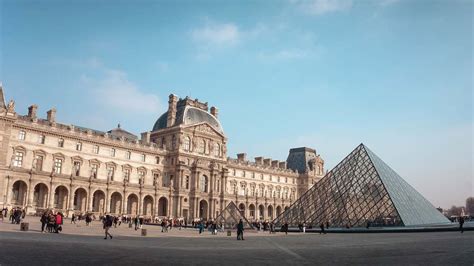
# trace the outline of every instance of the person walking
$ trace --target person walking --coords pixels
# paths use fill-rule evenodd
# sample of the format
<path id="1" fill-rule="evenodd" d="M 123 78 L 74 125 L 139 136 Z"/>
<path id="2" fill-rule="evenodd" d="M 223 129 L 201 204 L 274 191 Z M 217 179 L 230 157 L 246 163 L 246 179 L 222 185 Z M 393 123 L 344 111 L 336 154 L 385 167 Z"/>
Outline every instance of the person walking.
<path id="1" fill-rule="evenodd" d="M 242 219 L 241 218 L 237 226 L 237 240 L 244 240 L 244 238 L 243 234 L 244 228 Z"/>
<path id="2" fill-rule="evenodd" d="M 48 217 L 46 211 L 44 212 L 43 213 L 40 219 L 41 225 L 41 233 L 45 233 L 45 227 L 48 222 Z"/>
<path id="3" fill-rule="evenodd" d="M 326 234 L 324 227 L 324 223 L 321 223 L 320 226 L 320 230 L 321 228 L 320 234 Z"/>
<path id="4" fill-rule="evenodd" d="M 464 231 L 463 226 L 464 222 L 464 218 L 465 217 L 461 216 L 459 218 L 459 228 L 462 234 Z"/>
<path id="5" fill-rule="evenodd" d="M 199 234 L 201 234 L 202 233 L 204 229 L 204 225 L 202 221 L 198 223 L 200 224 L 198 226 L 199 230 Z"/>
<path id="6" fill-rule="evenodd" d="M 113 238 L 111 234 L 110 235 L 109 230 L 111 227 L 113 222 L 111 217 L 110 215 L 106 215 L 103 221 L 103 227 L 105 231 L 105 238 L 103 239 L 107 239 L 108 235 L 109 236 L 111 240 Z"/>
<path id="7" fill-rule="evenodd" d="M 288 232 L 289 226 L 287 222 L 284 222 L 286 223 L 282 226 L 284 227 L 283 230 L 287 236 Z"/>

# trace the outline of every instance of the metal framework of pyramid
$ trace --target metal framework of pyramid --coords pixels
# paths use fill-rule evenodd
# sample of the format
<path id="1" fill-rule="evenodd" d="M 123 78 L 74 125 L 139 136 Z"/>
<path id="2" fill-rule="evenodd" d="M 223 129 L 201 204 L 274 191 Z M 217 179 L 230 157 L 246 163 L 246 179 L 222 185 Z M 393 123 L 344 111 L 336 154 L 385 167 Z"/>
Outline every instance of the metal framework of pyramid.
<path id="1" fill-rule="evenodd" d="M 323 223 L 328 223 L 333 227 L 365 227 L 369 221 L 372 226 L 413 226 L 443 224 L 449 223 L 448 219 L 441 214 L 435 207 L 378 157 L 361 143 L 357 148 L 353 151 L 311 188 L 291 205 L 289 209 L 277 217 L 274 221 L 275 225 L 280 226 L 287 223 L 291 226 L 297 226 L 304 223 L 316 227 Z"/>
<path id="2" fill-rule="evenodd" d="M 232 200 L 227 206 L 218 216 L 215 221 L 222 224 L 227 228 L 235 228 L 238 223 L 239 223 L 240 219 L 242 219 L 244 226 L 244 228 L 249 229 L 253 229 L 253 227 L 249 221 L 242 215 L 240 211 L 236 205 Z"/>

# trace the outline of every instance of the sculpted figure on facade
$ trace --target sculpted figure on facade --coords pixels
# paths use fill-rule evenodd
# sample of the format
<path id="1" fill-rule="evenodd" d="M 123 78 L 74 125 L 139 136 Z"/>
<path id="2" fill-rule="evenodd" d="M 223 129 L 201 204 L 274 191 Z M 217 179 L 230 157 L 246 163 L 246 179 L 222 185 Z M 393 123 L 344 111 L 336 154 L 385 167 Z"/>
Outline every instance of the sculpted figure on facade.
<path id="1" fill-rule="evenodd" d="M 15 113 L 15 102 L 14 100 L 10 100 L 7 106 L 7 112 L 10 113 Z"/>

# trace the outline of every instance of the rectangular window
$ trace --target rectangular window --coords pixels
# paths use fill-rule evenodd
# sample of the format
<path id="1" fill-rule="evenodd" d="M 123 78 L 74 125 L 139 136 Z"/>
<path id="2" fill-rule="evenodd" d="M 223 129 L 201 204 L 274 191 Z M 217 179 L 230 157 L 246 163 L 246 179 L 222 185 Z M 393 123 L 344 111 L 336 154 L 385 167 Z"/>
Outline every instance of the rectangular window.
<path id="1" fill-rule="evenodd" d="M 99 152 L 99 146 L 98 145 L 94 145 L 93 148 L 93 152 L 94 154 L 98 154 Z"/>
<path id="2" fill-rule="evenodd" d="M 160 157 L 156 156 L 155 159 L 156 164 L 159 164 L 160 162 Z"/>
<path id="3" fill-rule="evenodd" d="M 18 151 L 16 152 L 15 153 L 13 164 L 14 167 L 22 167 L 23 162 L 23 158 L 24 154 L 23 152 Z"/>
<path id="4" fill-rule="evenodd" d="M 131 159 L 131 153 L 132 152 L 128 151 L 126 153 L 126 159 Z"/>
<path id="5" fill-rule="evenodd" d="M 97 178 L 98 166 L 97 164 L 92 164 L 91 167 L 91 177 L 96 178 Z"/>
<path id="6" fill-rule="evenodd" d="M 141 161 L 144 162 L 145 162 L 146 158 L 146 155 L 145 154 L 141 154 Z"/>
<path id="7" fill-rule="evenodd" d="M 77 151 L 81 151 L 82 149 L 82 143 L 81 142 L 77 142 L 76 145 L 76 149 Z"/>
<path id="8" fill-rule="evenodd" d="M 115 157 L 116 152 L 115 148 L 111 148 L 110 151 L 110 155 L 111 157 Z"/>
<path id="9" fill-rule="evenodd" d="M 107 175 L 109 180 L 112 181 L 114 180 L 114 169 L 115 171 L 114 167 L 110 166 L 107 169 Z"/>
<path id="10" fill-rule="evenodd" d="M 19 132 L 18 139 L 21 140 L 25 140 L 26 136 L 26 132 L 22 130 L 20 131 Z"/>
<path id="11" fill-rule="evenodd" d="M 189 178 L 190 180 L 189 176 L 186 176 L 185 181 L 185 188 L 188 189 L 189 189 L 189 180 L 190 182 Z"/>
<path id="12" fill-rule="evenodd" d="M 130 175 L 130 171 L 129 169 L 125 169 L 123 172 L 123 176 L 124 180 L 129 181 Z"/>
<path id="13" fill-rule="evenodd" d="M 39 135 L 38 139 L 38 143 L 41 144 L 45 144 L 45 135 Z"/>
<path id="14" fill-rule="evenodd" d="M 60 138 L 58 141 L 58 147 L 63 148 L 64 146 L 64 139 Z"/>
<path id="15" fill-rule="evenodd" d="M 75 176 L 79 176 L 80 175 L 80 171 L 81 163 L 77 161 L 75 161 L 74 164 L 74 174 Z"/>
<path id="16" fill-rule="evenodd" d="M 43 156 L 41 155 L 36 155 L 36 158 L 35 156 L 36 160 L 35 165 L 36 171 L 42 171 L 43 161 Z"/>
<path id="17" fill-rule="evenodd" d="M 63 160 L 59 158 L 55 158 L 54 161 L 54 172 L 57 174 L 61 174 L 62 168 L 62 164 Z"/>

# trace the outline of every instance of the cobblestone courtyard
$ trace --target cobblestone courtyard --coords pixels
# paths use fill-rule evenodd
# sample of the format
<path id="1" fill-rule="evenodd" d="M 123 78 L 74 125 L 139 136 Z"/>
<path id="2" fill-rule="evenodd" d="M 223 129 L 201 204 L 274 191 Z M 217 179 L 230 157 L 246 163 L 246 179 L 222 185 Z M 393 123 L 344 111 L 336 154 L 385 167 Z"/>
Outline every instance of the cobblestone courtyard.
<path id="1" fill-rule="evenodd" d="M 373 264 L 395 264 L 412 265 L 416 264 L 433 265 L 474 265 L 474 231 L 469 231 L 462 234 L 457 232 L 421 233 L 352 234 L 330 234 L 324 235 L 291 233 L 286 236 L 279 233 L 272 235 L 265 233 L 250 233 L 247 229 L 245 241 L 236 241 L 234 231 L 231 238 L 222 233 L 214 237 L 207 231 L 200 236 L 195 229 L 172 230 L 168 233 L 161 233 L 159 226 L 143 226 L 149 232 L 146 237 L 140 236 L 140 231 L 133 230 L 124 225 L 110 231 L 115 237 L 111 240 L 104 240 L 100 222 L 94 222 L 90 228 L 82 222 L 75 225 L 66 219 L 63 234 L 40 233 L 39 217 L 26 217 L 31 226 L 28 232 L 19 232 L 19 226 L 0 222 L 0 265 L 21 265 L 98 264 L 113 265 L 148 264 L 221 264 L 259 264 L 274 265 L 357 264 L 362 265 Z"/>

